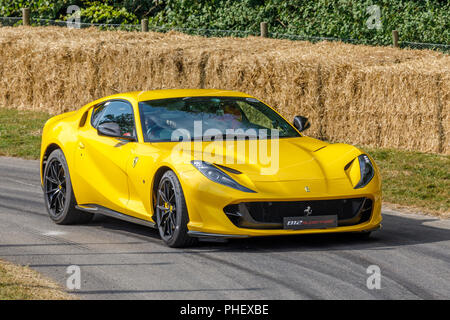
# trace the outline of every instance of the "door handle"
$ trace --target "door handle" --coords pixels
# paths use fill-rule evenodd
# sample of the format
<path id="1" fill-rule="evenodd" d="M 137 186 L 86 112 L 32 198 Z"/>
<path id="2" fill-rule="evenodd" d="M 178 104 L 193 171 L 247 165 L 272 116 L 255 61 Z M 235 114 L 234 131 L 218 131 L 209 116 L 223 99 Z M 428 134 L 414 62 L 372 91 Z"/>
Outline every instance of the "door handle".
<path id="1" fill-rule="evenodd" d="M 85 147 L 85 145 L 81 142 L 80 141 L 78 145 L 80 149 L 84 149 Z"/>

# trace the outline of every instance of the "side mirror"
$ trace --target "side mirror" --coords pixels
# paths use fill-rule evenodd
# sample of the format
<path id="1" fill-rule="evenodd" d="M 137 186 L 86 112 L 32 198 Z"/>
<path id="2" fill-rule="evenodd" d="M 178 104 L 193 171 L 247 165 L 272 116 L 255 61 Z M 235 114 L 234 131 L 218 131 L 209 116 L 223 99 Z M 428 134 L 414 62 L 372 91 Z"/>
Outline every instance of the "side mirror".
<path id="1" fill-rule="evenodd" d="M 124 136 L 121 134 L 121 130 L 118 124 L 114 122 L 106 122 L 101 124 L 97 127 L 97 131 L 99 135 L 103 136 L 114 137 L 119 139 L 123 139 L 130 140 L 134 141 L 136 139 L 133 137 L 128 136 Z"/>
<path id="2" fill-rule="evenodd" d="M 296 116 L 294 117 L 294 121 L 293 123 L 295 128 L 297 128 L 300 132 L 304 131 L 309 128 L 311 124 L 310 123 L 308 119 L 308 118 L 301 116 Z"/>

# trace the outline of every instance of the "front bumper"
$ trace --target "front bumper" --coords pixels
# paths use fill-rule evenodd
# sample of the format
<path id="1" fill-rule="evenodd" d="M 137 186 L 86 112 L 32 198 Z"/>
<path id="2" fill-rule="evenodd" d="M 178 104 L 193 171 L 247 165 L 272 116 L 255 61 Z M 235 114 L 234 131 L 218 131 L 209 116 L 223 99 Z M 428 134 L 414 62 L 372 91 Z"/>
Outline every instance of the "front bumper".
<path id="1" fill-rule="evenodd" d="M 326 188 L 312 188 L 311 192 L 305 191 L 305 182 L 313 186 L 315 182 L 305 181 L 295 181 L 255 184 L 257 193 L 247 193 L 212 182 L 195 170 L 179 173 L 189 215 L 188 227 L 190 235 L 195 236 L 219 237 L 224 238 L 287 235 L 322 233 L 361 232 L 373 231 L 379 228 L 382 220 L 381 213 L 381 188 L 378 174 L 365 188 L 354 190 L 346 179 L 329 181 Z M 336 228 L 294 230 L 284 229 L 280 225 L 267 228 L 262 225 L 249 225 L 233 223 L 229 216 L 225 213 L 224 208 L 242 203 L 269 202 L 295 202 L 348 199 L 361 198 L 368 199 L 371 203 L 371 211 L 367 217 L 351 225 L 339 224 Z M 303 212 L 299 210 L 299 215 Z"/>

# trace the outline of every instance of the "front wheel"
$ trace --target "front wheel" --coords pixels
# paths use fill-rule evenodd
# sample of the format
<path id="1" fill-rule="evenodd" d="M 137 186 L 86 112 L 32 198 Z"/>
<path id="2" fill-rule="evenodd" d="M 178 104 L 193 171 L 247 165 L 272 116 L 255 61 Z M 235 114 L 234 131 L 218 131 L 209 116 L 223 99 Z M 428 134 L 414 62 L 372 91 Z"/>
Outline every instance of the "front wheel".
<path id="1" fill-rule="evenodd" d="M 157 189 L 156 200 L 156 220 L 159 232 L 162 239 L 169 247 L 184 247 L 189 246 L 195 243 L 196 239 L 189 236 L 187 226 L 189 219 L 184 196 L 181 185 L 177 177 L 173 171 L 165 172 L 160 181 Z"/>
<path id="2" fill-rule="evenodd" d="M 51 219 L 58 224 L 72 224 L 87 223 L 93 218 L 93 214 L 79 211 L 75 208 L 76 204 L 75 197 L 73 191 L 67 163 L 63 153 L 59 148 L 51 153 L 47 160 L 43 175 L 43 179 L 44 199 L 47 211 Z"/>

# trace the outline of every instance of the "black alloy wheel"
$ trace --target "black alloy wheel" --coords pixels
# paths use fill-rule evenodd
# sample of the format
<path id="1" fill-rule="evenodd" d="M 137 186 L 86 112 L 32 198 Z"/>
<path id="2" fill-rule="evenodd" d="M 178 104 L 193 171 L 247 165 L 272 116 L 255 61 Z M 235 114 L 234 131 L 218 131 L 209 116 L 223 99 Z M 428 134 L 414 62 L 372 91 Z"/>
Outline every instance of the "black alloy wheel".
<path id="1" fill-rule="evenodd" d="M 182 189 L 179 181 L 174 172 L 169 170 L 170 171 L 165 172 L 158 185 L 156 196 L 156 205 L 155 205 L 157 225 L 162 240 L 170 247 L 185 247 L 194 244 L 197 239 L 190 237 L 187 233 L 188 231 L 187 224 L 189 220 L 185 201 Z"/>
<path id="2" fill-rule="evenodd" d="M 44 199 L 47 211 L 51 219 L 58 224 L 75 224 L 86 223 L 93 219 L 93 214 L 80 211 L 75 208 L 77 204 L 74 195 L 68 167 L 66 159 L 62 150 L 56 149 L 51 153 L 47 159 L 43 174 L 43 181 Z"/>
<path id="3" fill-rule="evenodd" d="M 60 162 L 57 158 L 53 158 L 50 163 L 47 164 L 49 168 L 46 172 L 44 186 L 45 184 L 45 194 L 47 198 L 47 202 L 48 210 L 51 216 L 57 218 L 63 213 L 65 207 L 66 199 L 66 194 L 67 190 L 66 185 L 66 176 L 64 168 Z"/>

